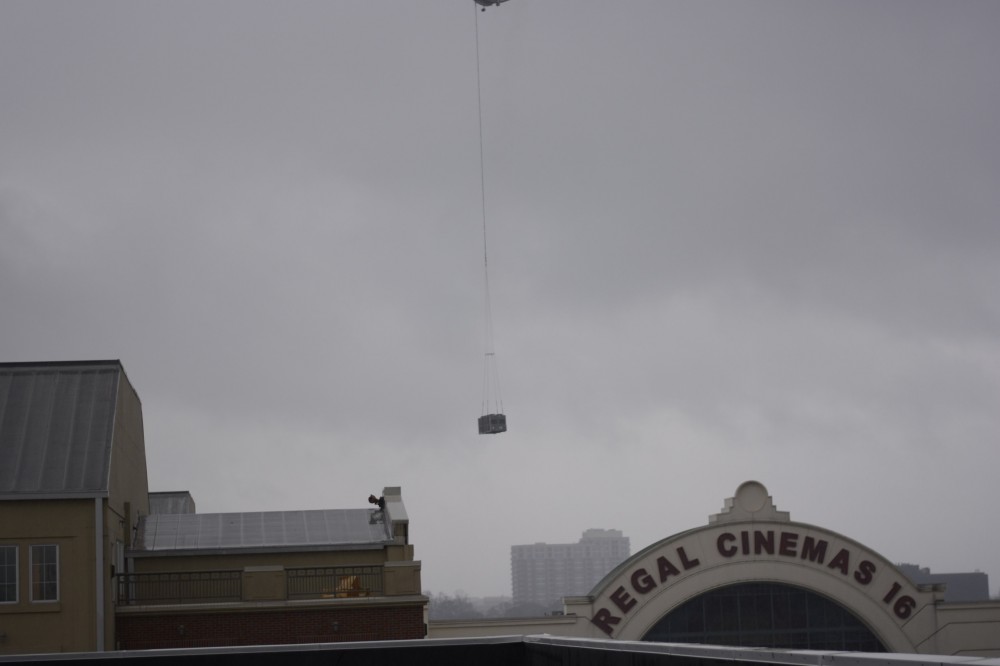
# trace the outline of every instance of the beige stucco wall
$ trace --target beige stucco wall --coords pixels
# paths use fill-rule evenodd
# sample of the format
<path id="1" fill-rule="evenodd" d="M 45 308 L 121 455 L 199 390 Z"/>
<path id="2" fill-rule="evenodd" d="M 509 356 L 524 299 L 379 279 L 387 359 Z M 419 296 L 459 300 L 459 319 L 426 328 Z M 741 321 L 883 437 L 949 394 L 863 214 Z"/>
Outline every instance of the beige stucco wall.
<path id="1" fill-rule="evenodd" d="M 938 618 L 939 630 L 927 640 L 927 653 L 969 656 L 1000 656 L 1000 599 L 986 602 L 941 604 L 938 608 Z"/>
<path id="2" fill-rule="evenodd" d="M 482 620 L 436 620 L 428 622 L 428 638 L 465 638 L 546 634 L 571 637 L 584 637 L 589 623 L 586 619 L 568 616 L 547 616 L 536 618 L 509 618 Z"/>
<path id="3" fill-rule="evenodd" d="M 94 594 L 95 586 L 94 535 L 95 510 L 94 499 L 74 500 L 21 500 L 0 502 L 0 544 L 19 546 L 19 601 L 15 604 L 0 604 L 0 633 L 7 635 L 0 645 L 0 654 L 65 651 L 86 651 L 96 649 Z M 29 545 L 55 544 L 59 545 L 59 602 L 31 602 Z"/>
<path id="4" fill-rule="evenodd" d="M 133 530 L 140 515 L 148 515 L 148 485 L 142 409 L 140 399 L 124 373 L 120 371 L 108 485 L 108 497 L 103 501 L 104 531 L 100 548 L 103 561 L 101 572 L 103 588 L 103 618 L 94 620 L 94 632 L 98 623 L 102 624 L 104 634 L 103 649 L 112 649 L 115 643 L 115 594 L 112 568 L 115 564 L 117 547 L 123 551 L 130 545 Z M 91 574 L 96 581 L 96 571 Z"/>
<path id="5" fill-rule="evenodd" d="M 421 574 L 421 563 L 417 561 L 394 561 L 385 563 L 383 570 L 384 574 L 384 596 L 403 596 L 422 595 Z"/>
<path id="6" fill-rule="evenodd" d="M 132 525 L 127 526 L 127 531 L 134 527 L 139 515 L 149 515 L 147 469 L 141 401 L 125 375 L 122 371 L 119 375 L 119 383 L 113 435 L 108 498 L 110 511 L 123 520 L 125 516 L 125 502 L 130 504 Z M 122 533 L 126 531 L 126 526 L 122 524 Z"/>

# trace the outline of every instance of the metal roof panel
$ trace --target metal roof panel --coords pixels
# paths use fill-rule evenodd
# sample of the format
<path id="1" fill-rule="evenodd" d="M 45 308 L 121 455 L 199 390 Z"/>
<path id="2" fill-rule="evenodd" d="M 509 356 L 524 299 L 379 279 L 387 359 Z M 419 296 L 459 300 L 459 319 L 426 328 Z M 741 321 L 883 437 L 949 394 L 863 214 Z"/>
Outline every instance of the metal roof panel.
<path id="1" fill-rule="evenodd" d="M 70 494 L 99 495 L 107 493 L 113 431 L 121 368 L 117 360 L 89 363 L 0 364 L 0 495 L 49 494 Z"/>
<path id="2" fill-rule="evenodd" d="M 366 545 L 377 546 L 394 542 L 385 523 L 384 512 L 374 509 L 331 509 L 323 510 L 199 514 L 153 514 L 141 517 L 134 551 L 152 553 L 173 551 L 255 549 L 300 547 L 353 547 Z"/>

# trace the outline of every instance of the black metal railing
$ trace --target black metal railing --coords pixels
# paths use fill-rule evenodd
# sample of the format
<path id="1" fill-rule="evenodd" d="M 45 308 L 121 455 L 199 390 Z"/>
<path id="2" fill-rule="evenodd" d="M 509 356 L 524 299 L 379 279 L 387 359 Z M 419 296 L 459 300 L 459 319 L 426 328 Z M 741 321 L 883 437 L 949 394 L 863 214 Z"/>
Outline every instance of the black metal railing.
<path id="1" fill-rule="evenodd" d="M 227 570 L 223 571 L 142 573 L 122 574 L 118 576 L 118 604 L 123 605 L 187 603 L 203 603 L 241 601 L 242 597 L 242 572 L 238 570 Z"/>
<path id="2" fill-rule="evenodd" d="M 287 599 L 340 598 L 383 596 L 383 568 L 379 566 L 354 566 L 352 567 L 315 567 L 287 569 Z"/>

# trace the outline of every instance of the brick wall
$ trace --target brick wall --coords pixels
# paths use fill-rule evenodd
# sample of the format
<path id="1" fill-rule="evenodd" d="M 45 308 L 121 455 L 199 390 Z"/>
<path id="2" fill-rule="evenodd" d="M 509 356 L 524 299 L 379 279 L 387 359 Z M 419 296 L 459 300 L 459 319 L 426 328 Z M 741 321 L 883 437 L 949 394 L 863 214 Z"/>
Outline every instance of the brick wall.
<path id="1" fill-rule="evenodd" d="M 368 606 L 364 607 L 290 610 L 254 610 L 202 613 L 118 615 L 116 619 L 117 648 L 123 650 L 166 648 L 281 644 L 408 639 L 419 639 L 425 636 L 422 606 Z"/>

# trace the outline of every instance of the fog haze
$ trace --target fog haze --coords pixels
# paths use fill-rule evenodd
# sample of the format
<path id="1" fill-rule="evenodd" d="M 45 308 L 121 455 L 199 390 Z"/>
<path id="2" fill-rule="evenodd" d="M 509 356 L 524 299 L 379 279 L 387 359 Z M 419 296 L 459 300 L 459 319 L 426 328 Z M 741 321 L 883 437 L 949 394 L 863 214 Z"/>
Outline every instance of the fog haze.
<path id="1" fill-rule="evenodd" d="M 1000 3 L 846 0 L 836 2 L 515 0 L 479 13 L 471 1 L 82 1 L 4 0 L 0 10 L 0 361 L 120 359 L 142 400 L 151 490 L 190 490 L 202 512 L 362 507 L 385 486 L 401 486 L 426 590 L 480 596 L 510 594 L 510 545 L 576 541 L 587 528 L 620 528 L 636 551 L 671 534 L 705 524 L 743 480 L 759 479 L 790 518 L 839 531 L 897 562 L 915 562 L 938 572 L 986 570 L 993 596 L 1000 590 L 1000 538 L 995 519 L 1000 429 Z M 483 232 L 476 52 L 477 21 L 492 315 L 508 433 L 478 436 L 484 344 Z"/>

